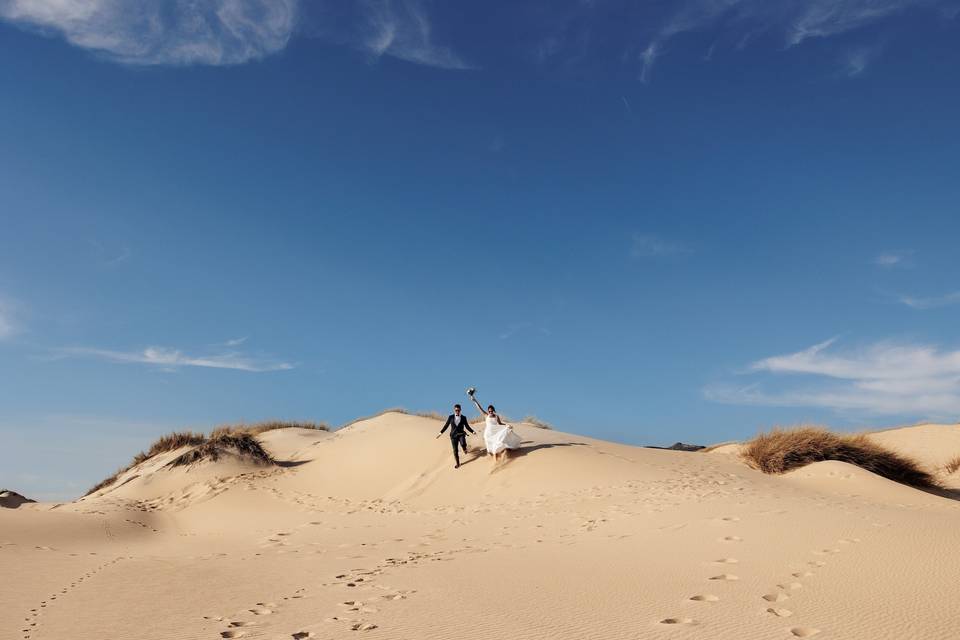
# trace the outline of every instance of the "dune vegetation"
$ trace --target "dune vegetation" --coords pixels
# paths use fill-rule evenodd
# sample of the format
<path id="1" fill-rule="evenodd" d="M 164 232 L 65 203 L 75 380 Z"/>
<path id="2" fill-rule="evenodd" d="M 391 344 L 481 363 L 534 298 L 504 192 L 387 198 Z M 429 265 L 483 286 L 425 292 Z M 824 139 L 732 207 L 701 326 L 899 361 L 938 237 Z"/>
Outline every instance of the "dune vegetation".
<path id="1" fill-rule="evenodd" d="M 878 475 L 903 484 L 921 488 L 936 488 L 937 483 L 934 477 L 914 460 L 880 446 L 862 434 L 853 435 L 839 434 L 817 427 L 804 426 L 791 429 L 775 429 L 771 432 L 759 435 L 744 445 L 741 455 L 748 465 L 766 473 L 777 474 L 788 472 L 814 462 L 832 460 L 853 464 Z"/>
<path id="2" fill-rule="evenodd" d="M 191 431 L 179 431 L 162 436 L 152 443 L 146 452 L 138 452 L 129 464 L 119 469 L 109 477 L 98 483 L 83 495 L 89 495 L 112 485 L 118 477 L 138 465 L 162 453 L 186 447 L 194 447 L 171 462 L 171 466 L 187 465 L 207 459 L 216 460 L 225 452 L 230 451 L 255 462 L 265 464 L 271 464 L 275 462 L 254 436 L 274 429 L 291 428 L 329 430 L 328 424 L 315 422 L 280 421 L 274 420 L 257 423 L 219 426 L 212 431 L 210 435 Z"/>
<path id="3" fill-rule="evenodd" d="M 957 472 L 960 468 L 960 455 L 958 455 L 951 459 L 943 468 L 944 473 L 951 474 Z"/>
<path id="4" fill-rule="evenodd" d="M 525 423 L 538 428 L 552 430 L 553 426 L 545 421 L 542 420 L 533 415 L 529 415 L 525 417 L 519 422 Z"/>

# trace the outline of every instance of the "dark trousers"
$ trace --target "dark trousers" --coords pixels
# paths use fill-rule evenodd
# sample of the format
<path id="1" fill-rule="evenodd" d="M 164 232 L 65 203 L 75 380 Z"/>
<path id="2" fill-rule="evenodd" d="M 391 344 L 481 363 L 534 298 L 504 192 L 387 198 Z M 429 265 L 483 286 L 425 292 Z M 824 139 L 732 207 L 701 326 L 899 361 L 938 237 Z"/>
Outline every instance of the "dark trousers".
<path id="1" fill-rule="evenodd" d="M 464 433 L 455 434 L 450 436 L 451 443 L 456 464 L 460 464 L 458 445 L 462 448 L 464 453 L 467 453 L 466 434 Z"/>

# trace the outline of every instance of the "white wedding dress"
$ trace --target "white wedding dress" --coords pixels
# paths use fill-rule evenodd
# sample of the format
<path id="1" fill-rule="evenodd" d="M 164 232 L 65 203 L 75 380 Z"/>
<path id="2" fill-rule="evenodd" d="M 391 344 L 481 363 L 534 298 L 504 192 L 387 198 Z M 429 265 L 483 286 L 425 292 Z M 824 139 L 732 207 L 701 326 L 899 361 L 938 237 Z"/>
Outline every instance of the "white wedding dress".
<path id="1" fill-rule="evenodd" d="M 501 425 L 495 417 L 487 416 L 484 437 L 487 451 L 491 454 L 497 454 L 507 449 L 517 449 L 521 443 L 521 437 L 508 425 Z"/>

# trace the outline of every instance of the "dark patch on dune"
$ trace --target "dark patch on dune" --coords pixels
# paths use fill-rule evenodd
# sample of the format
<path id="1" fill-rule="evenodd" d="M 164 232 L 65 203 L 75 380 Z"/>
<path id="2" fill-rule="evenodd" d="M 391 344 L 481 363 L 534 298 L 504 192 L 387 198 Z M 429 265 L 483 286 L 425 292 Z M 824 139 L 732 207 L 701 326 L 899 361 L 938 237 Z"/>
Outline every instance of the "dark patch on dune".
<path id="1" fill-rule="evenodd" d="M 684 443 L 680 442 L 677 442 L 672 445 L 667 447 L 651 446 L 644 447 L 647 448 L 665 450 L 671 450 L 692 452 L 699 451 L 705 448 L 704 446 Z"/>
<path id="2" fill-rule="evenodd" d="M 14 491 L 4 489 L 0 491 L 0 508 L 9 508 L 14 509 L 19 508 L 22 504 L 31 503 L 35 503 L 36 501 L 28 498 Z"/>

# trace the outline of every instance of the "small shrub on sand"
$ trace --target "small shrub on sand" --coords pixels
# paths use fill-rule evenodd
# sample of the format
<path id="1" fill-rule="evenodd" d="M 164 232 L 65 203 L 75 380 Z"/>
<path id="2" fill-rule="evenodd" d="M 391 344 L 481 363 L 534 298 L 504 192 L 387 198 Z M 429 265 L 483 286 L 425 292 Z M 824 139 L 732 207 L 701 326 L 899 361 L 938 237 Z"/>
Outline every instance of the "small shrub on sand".
<path id="1" fill-rule="evenodd" d="M 158 454 L 177 449 L 186 446 L 195 446 L 201 444 L 206 441 L 206 436 L 201 433 L 197 433 L 189 431 L 175 432 L 160 437 L 153 443 L 146 453 L 141 452 L 135 459 L 134 465 L 140 463 L 135 460 L 142 456 L 141 462 Z"/>
<path id="2" fill-rule="evenodd" d="M 248 433 L 253 435 L 257 435 L 265 432 L 279 429 L 292 428 L 308 429 L 326 431 L 331 431 L 330 426 L 323 422 L 303 421 L 279 421 L 273 420 L 250 424 L 226 425 L 215 428 L 211 433 L 211 438 L 226 433 Z"/>
<path id="3" fill-rule="evenodd" d="M 546 422 L 541 420 L 535 416 L 531 415 L 528 415 L 521 420 L 521 422 L 526 423 L 532 426 L 543 429 L 552 430 L 553 426 Z"/>
<path id="4" fill-rule="evenodd" d="M 959 470 L 960 470 L 960 454 L 952 459 L 943 467 L 943 471 L 947 474 L 951 474 Z"/>
<path id="5" fill-rule="evenodd" d="M 230 425 L 218 427 L 212 431 L 209 437 L 204 434 L 190 431 L 175 432 L 162 436 L 155 441 L 146 452 L 141 451 L 135 455 L 131 463 L 117 470 L 114 474 L 95 485 L 83 495 L 89 495 L 114 484 L 117 478 L 134 467 L 159 454 L 188 446 L 196 448 L 181 455 L 170 464 L 174 466 L 184 465 L 206 459 L 217 460 L 224 451 L 232 450 L 257 462 L 264 463 L 274 463 L 273 459 L 254 437 L 258 434 L 275 429 L 288 428 L 300 428 L 322 430 L 329 430 L 329 426 L 321 422 L 268 421 L 247 425 Z"/>
<path id="6" fill-rule="evenodd" d="M 170 466 L 181 466 L 195 463 L 204 460 L 216 461 L 225 453 L 229 451 L 261 464 L 274 464 L 275 462 L 271 455 L 264 449 L 253 433 L 241 431 L 239 432 L 226 432 L 214 433 L 206 441 L 182 454 L 169 463 Z"/>
<path id="7" fill-rule="evenodd" d="M 897 482 L 921 488 L 933 488 L 937 486 L 935 479 L 914 460 L 886 449 L 868 439 L 865 435 L 849 435 L 837 434 L 818 427 L 799 427 L 787 430 L 777 429 L 758 436 L 744 445 L 741 455 L 750 466 L 766 473 L 779 474 L 819 461 L 834 460 L 850 463 Z"/>

